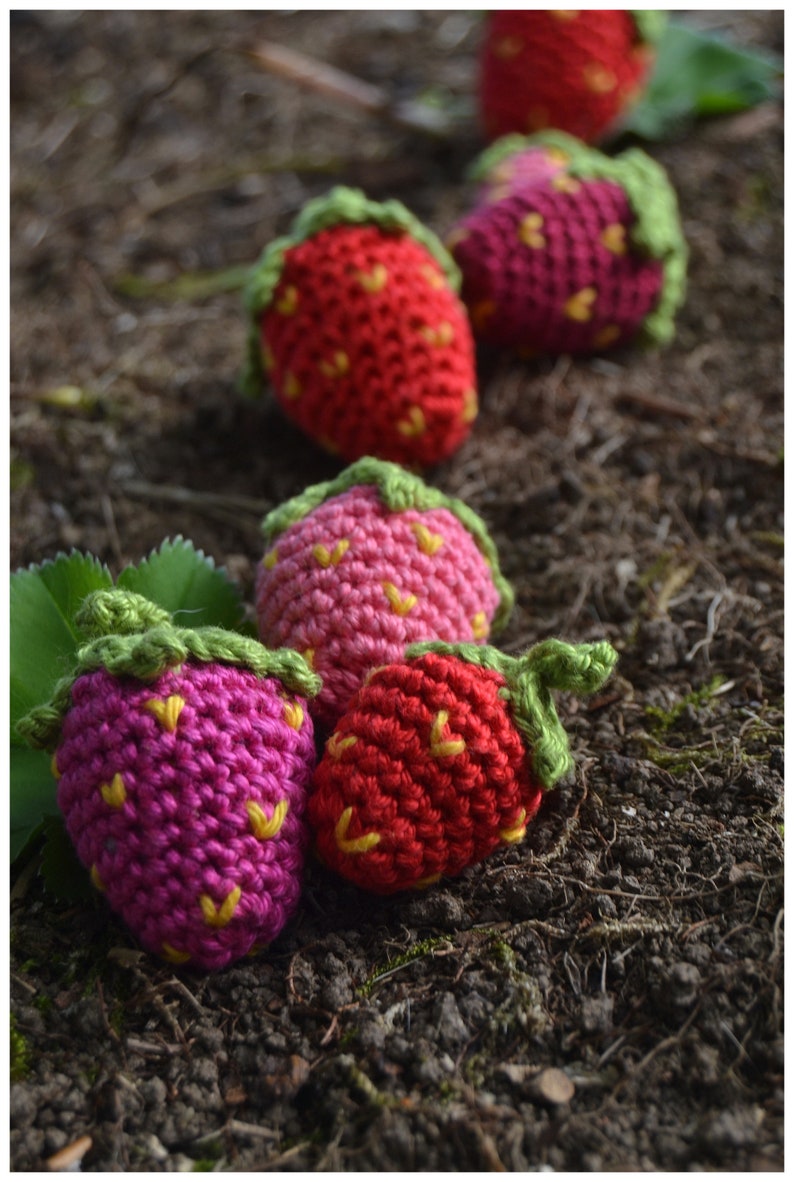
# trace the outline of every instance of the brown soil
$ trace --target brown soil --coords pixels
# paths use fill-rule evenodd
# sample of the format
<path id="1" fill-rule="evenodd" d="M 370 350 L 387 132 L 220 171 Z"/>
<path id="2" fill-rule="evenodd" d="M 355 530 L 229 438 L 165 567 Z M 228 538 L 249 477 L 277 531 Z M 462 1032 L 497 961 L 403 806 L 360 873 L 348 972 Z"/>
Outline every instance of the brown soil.
<path id="1" fill-rule="evenodd" d="M 467 446 L 429 478 L 470 503 L 489 523 L 519 603 L 502 645 L 513 653 L 552 633 L 577 641 L 608 637 L 622 654 L 617 676 L 594 702 L 560 701 L 578 764 L 569 784 L 550 796 L 527 842 L 422 895 L 376 900 L 310 866 L 301 912 L 267 954 L 216 975 L 179 974 L 139 953 L 101 904 L 55 905 L 25 866 L 12 891 L 11 1000 L 18 1070 L 11 1096 L 11 1168 L 35 1171 L 52 1153 L 88 1134 L 83 1170 L 778 1170 L 782 1168 L 782 630 L 782 110 L 772 105 L 700 126 L 654 150 L 677 186 L 691 255 L 689 294 L 675 344 L 662 354 L 629 351 L 600 360 L 520 362 L 507 356 L 481 356 L 482 413 Z M 236 390 L 246 332 L 238 290 L 175 297 L 166 280 L 251 263 L 308 198 L 341 181 L 402 202 L 441 234 L 465 206 L 464 167 L 481 146 L 473 123 L 440 146 L 267 75 L 244 51 L 266 35 L 409 96 L 430 89 L 464 109 L 475 78 L 478 15 L 468 12 L 16 12 L 12 19 L 11 568 L 75 547 L 95 553 L 115 571 L 180 533 L 228 568 L 250 601 L 263 512 L 340 467 L 297 434 L 269 400 L 246 402 Z M 747 45 L 782 52 L 783 12 L 689 14 Z M 133 297 L 130 275 L 150 286 Z"/>

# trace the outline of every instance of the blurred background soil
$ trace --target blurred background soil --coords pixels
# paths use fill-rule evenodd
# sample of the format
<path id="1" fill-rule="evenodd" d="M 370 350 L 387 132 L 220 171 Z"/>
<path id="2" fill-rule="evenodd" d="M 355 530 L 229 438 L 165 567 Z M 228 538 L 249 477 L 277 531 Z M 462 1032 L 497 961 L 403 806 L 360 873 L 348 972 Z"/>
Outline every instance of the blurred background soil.
<path id="1" fill-rule="evenodd" d="M 592 702 L 559 702 L 578 765 L 568 784 L 548 797 L 527 842 L 419 896 L 372 899 L 311 864 L 300 914 L 267 953 L 214 976 L 177 972 L 141 954 L 100 903 L 55 904 L 31 865 L 18 868 L 11 897 L 11 1169 L 32 1170 L 80 1138 L 83 1170 L 550 1170 L 782 1170 L 783 404 L 783 119 L 772 104 L 695 127 L 650 151 L 670 170 L 690 248 L 689 293 L 675 343 L 664 352 L 524 361 L 493 353 L 479 357 L 482 411 L 468 444 L 427 479 L 467 501 L 489 523 L 518 604 L 501 646 L 514 653 L 552 633 L 574 641 L 608 637 L 621 653 L 618 675 Z M 481 20 L 477 12 L 17 11 L 11 14 L 11 569 L 79 547 L 119 570 L 180 533 L 228 569 L 250 604 L 263 513 L 340 466 L 293 430 L 269 398 L 249 402 L 237 390 L 246 337 L 239 287 L 242 273 L 307 200 L 339 182 L 362 187 L 373 199 L 398 198 L 442 236 L 466 205 L 465 167 L 482 146 L 471 112 Z M 460 131 L 440 143 L 271 77 L 248 52 L 263 37 L 303 50 L 405 98 L 426 97 L 461 115 Z M 783 11 L 704 12 L 682 17 L 749 46 L 782 53 Z"/>

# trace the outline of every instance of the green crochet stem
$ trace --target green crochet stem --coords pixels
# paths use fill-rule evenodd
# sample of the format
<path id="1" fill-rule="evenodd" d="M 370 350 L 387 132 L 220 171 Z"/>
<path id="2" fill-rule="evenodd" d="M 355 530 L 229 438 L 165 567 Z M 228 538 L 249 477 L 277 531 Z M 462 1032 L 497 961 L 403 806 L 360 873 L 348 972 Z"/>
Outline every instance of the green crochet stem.
<path id="1" fill-rule="evenodd" d="M 250 273 L 243 297 L 249 323 L 246 369 L 241 380 L 244 392 L 254 395 L 260 393 L 263 376 L 259 320 L 272 300 L 283 270 L 286 254 L 291 248 L 324 230 L 340 224 L 357 225 L 374 224 L 387 233 L 408 234 L 423 246 L 442 268 L 453 291 L 459 292 L 461 284 L 460 272 L 453 258 L 436 235 L 424 225 L 399 201 L 391 199 L 381 203 L 370 200 L 362 191 L 338 185 L 325 195 L 309 201 L 295 218 L 287 234 L 272 241 L 264 250 Z"/>
<path id="2" fill-rule="evenodd" d="M 588 695 L 599 689 L 613 671 L 618 658 L 612 646 L 607 642 L 572 644 L 556 639 L 548 639 L 537 644 L 520 657 L 510 657 L 494 647 L 431 641 L 412 645 L 405 649 L 406 660 L 429 652 L 456 657 L 468 663 L 496 671 L 506 680 L 506 688 L 500 692 L 510 706 L 516 726 L 525 738 L 535 774 L 545 790 L 550 788 L 573 767 L 567 734 L 560 722 L 552 696 L 552 690 Z"/>
<path id="3" fill-rule="evenodd" d="M 562 131 L 550 130 L 527 136 L 514 134 L 500 138 L 475 160 L 468 174 L 473 181 L 483 181 L 498 164 L 519 152 L 534 147 L 556 148 L 567 156 L 566 171 L 575 178 L 612 181 L 623 189 L 635 218 L 628 237 L 639 252 L 662 263 L 663 273 L 662 284 L 656 305 L 643 322 L 642 336 L 647 344 L 662 345 L 671 341 L 675 333 L 674 318 L 685 297 L 688 248 L 682 231 L 676 194 L 663 167 L 640 149 L 631 148 L 611 158 Z"/>
<path id="4" fill-rule="evenodd" d="M 361 484 L 377 486 L 380 498 L 390 511 L 397 513 L 410 509 L 420 511 L 443 508 L 453 514 L 470 534 L 489 567 L 492 579 L 500 600 L 492 625 L 495 632 L 504 626 L 514 607 L 514 591 L 500 571 L 497 550 L 483 520 L 464 502 L 428 485 L 418 476 L 409 472 L 396 463 L 366 456 L 351 464 L 333 479 L 307 487 L 304 491 L 270 512 L 263 520 L 262 527 L 266 545 L 270 546 L 277 536 L 327 500 Z"/>
<path id="5" fill-rule="evenodd" d="M 169 613 L 135 592 L 116 588 L 90 593 L 83 601 L 74 622 L 91 639 L 77 650 L 75 668 L 56 685 L 49 703 L 36 708 L 18 723 L 17 730 L 32 746 L 50 749 L 57 745 L 63 718 L 71 704 L 71 693 L 75 680 L 84 673 L 104 668 L 114 676 L 150 680 L 190 659 L 204 663 L 222 663 L 247 669 L 261 678 L 276 677 L 291 691 L 306 697 L 313 697 L 321 689 L 321 680 L 298 653 L 289 649 L 269 650 L 252 638 L 215 626 L 190 629 L 173 625 Z"/>

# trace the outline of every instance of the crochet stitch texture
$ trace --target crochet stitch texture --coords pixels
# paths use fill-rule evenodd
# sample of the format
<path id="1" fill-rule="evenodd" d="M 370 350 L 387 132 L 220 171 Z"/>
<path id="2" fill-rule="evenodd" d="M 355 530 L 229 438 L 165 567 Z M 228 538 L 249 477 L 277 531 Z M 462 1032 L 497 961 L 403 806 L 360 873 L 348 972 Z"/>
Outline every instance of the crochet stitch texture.
<path id="1" fill-rule="evenodd" d="M 248 387 L 255 390 L 265 369 L 284 413 L 321 446 L 350 462 L 369 453 L 415 467 L 427 467 L 451 455 L 468 435 L 477 412 L 476 379 L 473 342 L 465 309 L 455 292 L 459 278 L 455 264 L 438 240 L 395 201 L 377 205 L 356 191 L 339 188 L 306 207 L 288 238 L 276 240 L 264 253 L 249 282 L 246 300 L 253 327 L 249 351 Z"/>
<path id="2" fill-rule="evenodd" d="M 608 644 L 573 646 L 550 640 L 516 661 L 489 647 L 429 643 L 411 647 L 404 658 L 374 671 L 354 697 L 329 740 L 316 772 L 308 810 L 319 856 L 329 866 L 363 888 L 382 894 L 429 885 L 443 875 L 456 875 L 500 846 L 521 841 L 540 805 L 542 795 L 571 765 L 568 743 L 551 701 L 551 688 L 569 688 L 592 693 L 612 670 L 616 656 Z"/>
<path id="3" fill-rule="evenodd" d="M 603 136 L 642 89 L 654 60 L 654 45 L 663 30 L 665 14 L 657 11 L 605 10 L 510 10 L 489 12 L 480 65 L 479 100 L 483 129 L 490 140 L 513 132 L 528 133 L 555 127 L 591 143 Z"/>
<path id="4" fill-rule="evenodd" d="M 87 631 L 96 637 L 78 652 L 78 675 L 57 688 L 54 705 L 34 712 L 22 729 L 35 741 L 57 744 L 51 766 L 58 781 L 57 800 L 76 850 L 95 884 L 145 948 L 171 961 L 215 970 L 274 939 L 297 907 L 307 840 L 305 804 L 316 755 L 306 693 L 315 692 L 317 681 L 297 654 L 269 654 L 253 640 L 216 629 L 181 630 L 164 621 L 168 616 L 131 594 L 115 591 L 88 596 L 82 612 Z M 107 625 L 123 628 L 121 634 L 101 635 Z M 213 658 L 213 651 L 225 653 L 232 665 Z M 247 653 L 258 670 L 242 667 Z"/>
<path id="5" fill-rule="evenodd" d="M 437 491 L 395 465 L 367 457 L 346 469 L 335 481 L 313 487 L 267 517 L 263 528 L 269 547 L 257 573 L 256 606 L 260 638 L 271 647 L 283 645 L 301 652 L 324 682 L 311 708 L 319 722 L 332 726 L 370 669 L 402 655 L 405 645 L 430 638 L 482 642 L 501 627 L 513 604 L 512 591 L 499 572 L 497 554 L 482 521 L 464 504 Z"/>
<path id="6" fill-rule="evenodd" d="M 644 153 L 633 148 L 612 159 L 558 131 L 529 137 L 509 136 L 491 146 L 473 166 L 471 176 L 482 183 L 479 204 L 452 229 L 447 241 L 463 273 L 463 292 L 477 337 L 492 344 L 526 351 L 581 353 L 599 351 L 625 343 L 639 334 L 646 343 L 663 344 L 674 335 L 674 315 L 684 298 L 687 249 L 681 231 L 675 194 L 662 168 Z"/>

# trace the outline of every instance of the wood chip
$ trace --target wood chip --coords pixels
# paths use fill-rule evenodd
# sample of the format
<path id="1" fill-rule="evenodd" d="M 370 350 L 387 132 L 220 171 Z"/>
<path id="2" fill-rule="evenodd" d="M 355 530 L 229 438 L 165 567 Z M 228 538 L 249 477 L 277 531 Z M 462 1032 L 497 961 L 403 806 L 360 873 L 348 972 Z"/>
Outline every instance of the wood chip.
<path id="1" fill-rule="evenodd" d="M 92 1137 L 84 1135 L 55 1153 L 45 1163 L 48 1170 L 52 1172 L 61 1172 L 75 1169 L 92 1146 Z"/>
<path id="2" fill-rule="evenodd" d="M 552 1105 L 568 1104 L 573 1097 L 575 1090 L 574 1084 L 564 1071 L 558 1068 L 550 1067 L 542 1070 L 528 1081 L 528 1090 L 532 1097 L 541 1102 Z"/>

